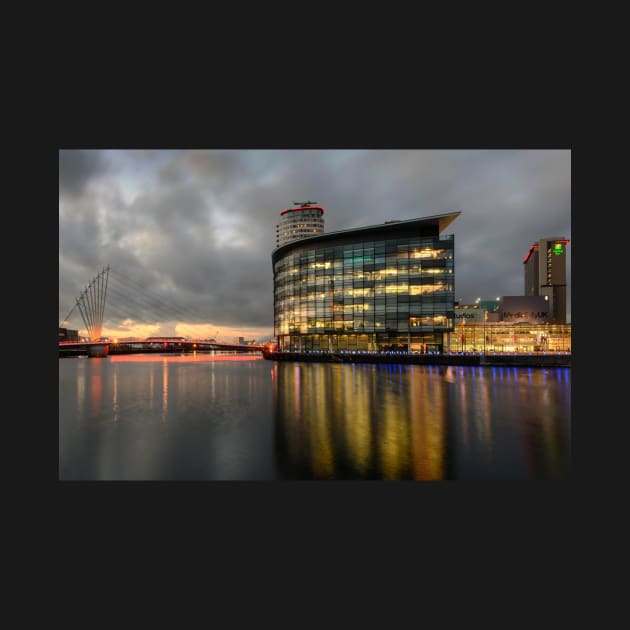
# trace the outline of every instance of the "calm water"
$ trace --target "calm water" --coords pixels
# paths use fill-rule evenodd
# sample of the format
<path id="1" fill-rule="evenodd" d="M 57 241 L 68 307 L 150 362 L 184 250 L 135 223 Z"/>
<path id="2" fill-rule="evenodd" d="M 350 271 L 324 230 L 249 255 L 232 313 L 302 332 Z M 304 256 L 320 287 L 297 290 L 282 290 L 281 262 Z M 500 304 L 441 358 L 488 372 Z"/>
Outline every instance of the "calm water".
<path id="1" fill-rule="evenodd" d="M 59 359 L 59 479 L 96 480 L 180 480 L 381 479 L 447 480 L 452 479 L 568 479 L 570 469 L 571 439 L 571 369 L 404 366 L 269 362 L 255 356 L 198 354 L 194 355 L 134 355 L 103 358 L 69 358 Z"/>

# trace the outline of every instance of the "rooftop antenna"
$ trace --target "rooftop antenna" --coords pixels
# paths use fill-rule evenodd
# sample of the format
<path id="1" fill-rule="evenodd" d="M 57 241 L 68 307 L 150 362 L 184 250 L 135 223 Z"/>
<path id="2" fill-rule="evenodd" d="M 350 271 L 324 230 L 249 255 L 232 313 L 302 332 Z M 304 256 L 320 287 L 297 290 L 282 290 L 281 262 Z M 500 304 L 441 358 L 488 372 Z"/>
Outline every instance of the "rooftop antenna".
<path id="1" fill-rule="evenodd" d="M 298 202 L 292 201 L 293 205 L 300 206 L 304 207 L 310 205 L 318 203 L 315 201 L 309 201 L 311 200 L 304 202 Z"/>

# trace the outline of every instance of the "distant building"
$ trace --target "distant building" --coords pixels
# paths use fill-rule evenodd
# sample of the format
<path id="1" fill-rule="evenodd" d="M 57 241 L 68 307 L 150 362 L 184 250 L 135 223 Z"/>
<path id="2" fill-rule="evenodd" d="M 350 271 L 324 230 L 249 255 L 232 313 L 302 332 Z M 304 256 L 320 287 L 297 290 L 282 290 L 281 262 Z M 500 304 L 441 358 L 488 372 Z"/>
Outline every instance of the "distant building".
<path id="1" fill-rule="evenodd" d="M 480 301 L 474 304 L 456 304 L 454 308 L 455 318 L 455 324 L 481 324 L 491 322 L 522 323 L 547 323 L 551 321 L 549 302 L 542 296 L 503 296 L 492 301 Z"/>
<path id="2" fill-rule="evenodd" d="M 487 301 L 469 305 L 455 305 L 455 330 L 447 335 L 445 350 L 452 352 L 498 352 L 521 353 L 544 352 L 571 352 L 571 324 L 552 324 L 549 303 L 544 296 L 502 296 L 496 301 Z"/>
<path id="3" fill-rule="evenodd" d="M 280 221 L 276 226 L 276 248 L 293 241 L 323 233 L 324 231 L 324 207 L 317 205 L 312 205 L 316 202 L 309 201 L 298 205 L 300 206 L 282 210 L 280 213 L 281 217 Z"/>
<path id="4" fill-rule="evenodd" d="M 543 296 L 549 304 L 550 320 L 554 323 L 566 323 L 566 246 L 569 242 L 567 238 L 546 237 L 532 244 L 523 262 L 524 266 L 524 287 L 526 296 Z"/>
<path id="5" fill-rule="evenodd" d="M 445 352 L 478 352 L 491 353 L 495 352 L 522 353 L 547 352 L 571 352 L 571 324 L 554 324 L 544 323 L 540 324 L 522 323 L 492 322 L 488 321 L 482 324 L 476 323 L 457 324 L 454 331 L 446 334 Z"/>
<path id="6" fill-rule="evenodd" d="M 59 332 L 58 341 L 79 341 L 78 330 L 75 330 L 64 328 L 59 327 Z"/>

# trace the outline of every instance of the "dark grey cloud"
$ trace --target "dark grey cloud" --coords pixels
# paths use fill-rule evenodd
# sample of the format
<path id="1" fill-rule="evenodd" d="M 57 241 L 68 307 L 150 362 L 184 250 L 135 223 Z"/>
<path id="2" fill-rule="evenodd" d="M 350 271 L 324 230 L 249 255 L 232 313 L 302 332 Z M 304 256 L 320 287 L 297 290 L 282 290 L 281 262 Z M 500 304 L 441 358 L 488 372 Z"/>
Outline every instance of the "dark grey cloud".
<path id="1" fill-rule="evenodd" d="M 59 188 L 60 198 L 63 196 L 80 196 L 90 181 L 95 178 L 101 176 L 106 168 L 106 162 L 103 158 L 102 154 L 93 150 L 59 150 Z"/>
<path id="2" fill-rule="evenodd" d="M 456 294 L 464 300 L 523 294 L 523 260 L 531 243 L 545 236 L 571 237 L 570 151 L 414 150 L 359 150 L 138 151 L 60 151 L 60 319 L 89 280 L 106 264 L 190 314 L 219 326 L 261 328 L 273 332 L 273 309 L 271 253 L 275 245 L 275 227 L 281 210 L 295 201 L 314 200 L 326 207 L 326 231 L 383 223 L 391 219 L 407 219 L 458 210 L 463 214 L 446 230 L 456 236 Z M 120 307 L 111 323 L 124 316 Z"/>

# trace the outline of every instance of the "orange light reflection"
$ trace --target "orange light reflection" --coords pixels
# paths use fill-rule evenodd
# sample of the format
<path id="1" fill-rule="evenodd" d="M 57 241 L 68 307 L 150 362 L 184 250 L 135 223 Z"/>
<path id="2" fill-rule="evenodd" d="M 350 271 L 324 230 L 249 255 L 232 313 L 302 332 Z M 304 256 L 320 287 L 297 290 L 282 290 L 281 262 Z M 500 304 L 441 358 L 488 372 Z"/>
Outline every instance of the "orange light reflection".
<path id="1" fill-rule="evenodd" d="M 165 357 L 163 361 L 163 368 L 162 399 L 162 422 L 165 423 L 168 409 L 168 362 Z"/>
<path id="2" fill-rule="evenodd" d="M 245 361 L 262 360 L 263 356 L 237 356 L 231 355 L 227 356 L 217 355 L 207 355 L 195 353 L 191 355 L 182 355 L 166 356 L 157 354 L 155 355 L 113 355 L 109 357 L 110 361 L 114 363 L 119 362 L 158 362 L 160 363 L 165 361 L 170 363 L 181 362 L 203 362 L 226 361 Z"/>
<path id="3" fill-rule="evenodd" d="M 102 406 L 102 378 L 100 373 L 91 375 L 91 397 L 92 409 L 93 413 L 97 416 L 101 414 Z"/>

